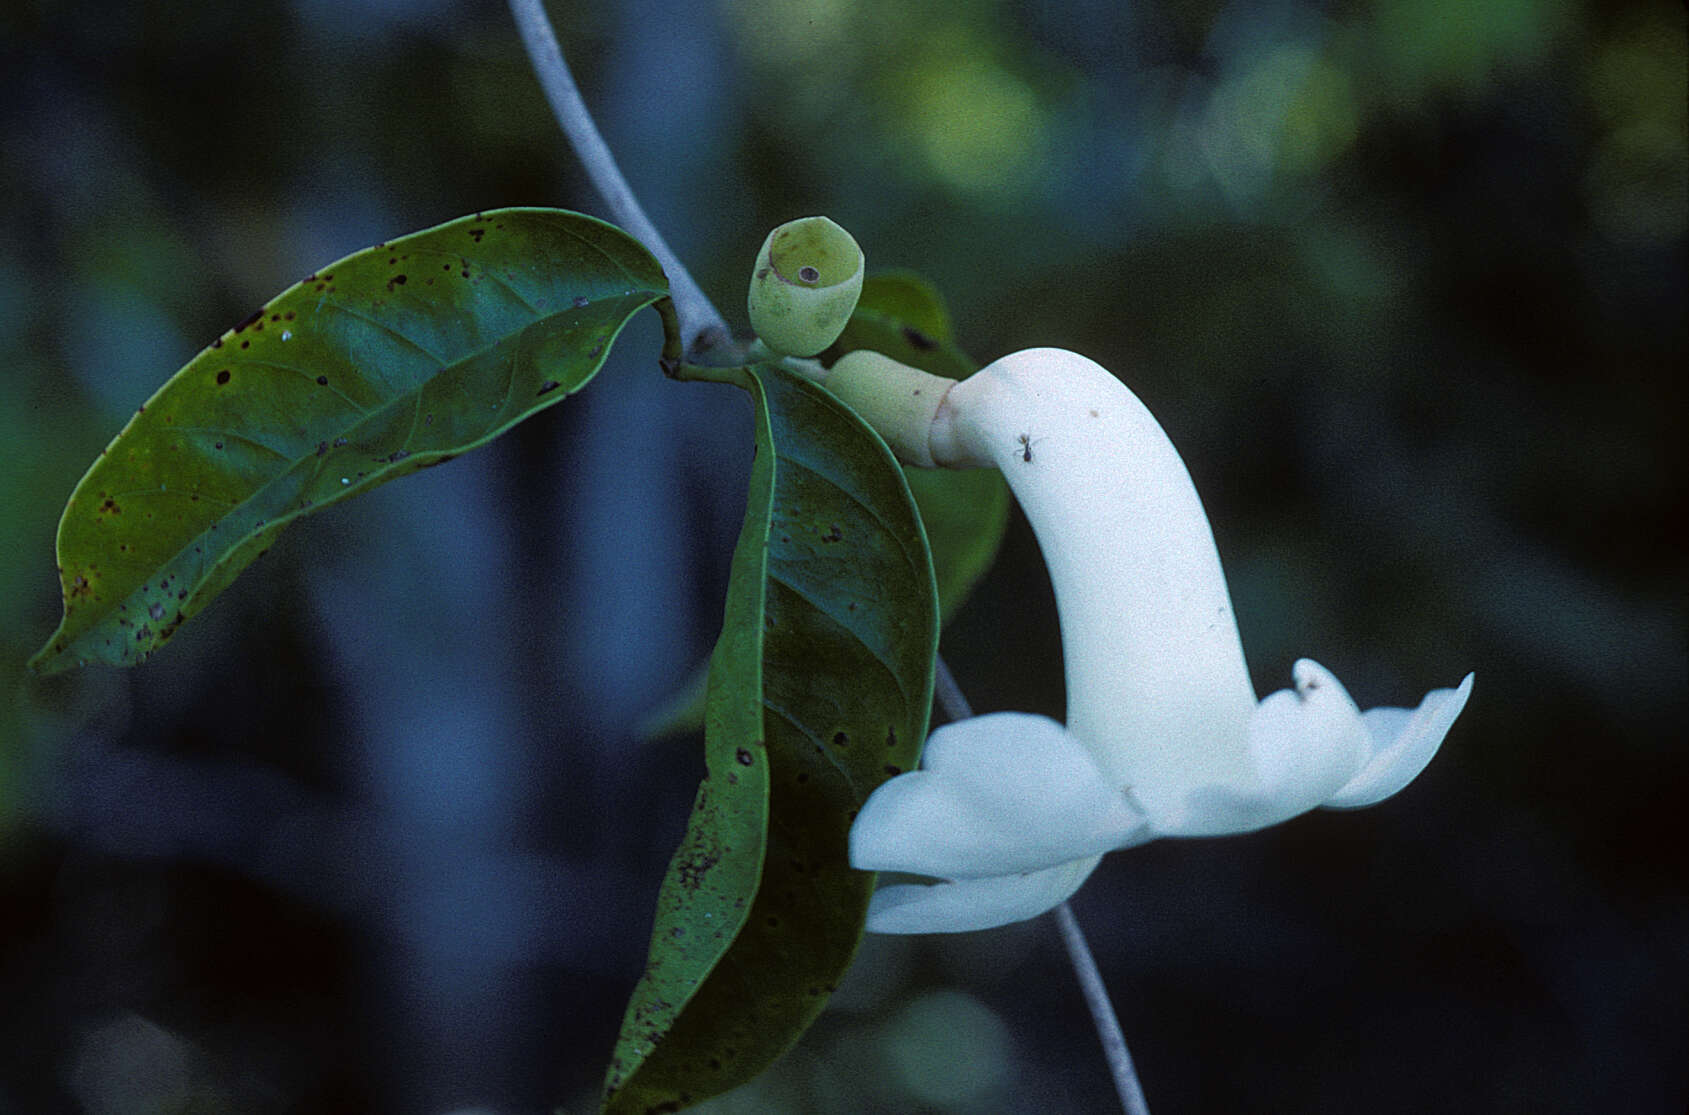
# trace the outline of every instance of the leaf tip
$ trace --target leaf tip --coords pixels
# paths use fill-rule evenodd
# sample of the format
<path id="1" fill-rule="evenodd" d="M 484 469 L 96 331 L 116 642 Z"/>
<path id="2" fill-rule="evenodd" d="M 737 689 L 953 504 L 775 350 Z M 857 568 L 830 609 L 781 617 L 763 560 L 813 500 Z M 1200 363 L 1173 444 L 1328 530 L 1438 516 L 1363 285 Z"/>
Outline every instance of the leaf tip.
<path id="1" fill-rule="evenodd" d="M 80 663 L 72 663 L 63 652 L 65 648 L 60 642 L 56 633 L 53 638 L 25 663 L 26 669 L 33 675 L 43 677 L 62 672 Z"/>

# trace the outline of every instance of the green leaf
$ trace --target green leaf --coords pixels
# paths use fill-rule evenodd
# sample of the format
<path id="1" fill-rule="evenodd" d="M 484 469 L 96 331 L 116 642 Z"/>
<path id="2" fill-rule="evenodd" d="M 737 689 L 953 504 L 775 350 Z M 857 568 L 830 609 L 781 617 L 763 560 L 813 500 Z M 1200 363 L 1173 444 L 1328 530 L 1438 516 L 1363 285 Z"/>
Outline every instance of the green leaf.
<path id="1" fill-rule="evenodd" d="M 937 289 L 921 275 L 907 270 L 882 271 L 866 279 L 856 307 L 894 320 L 917 331 L 933 341 L 946 342 L 953 340 L 952 326 L 948 311 Z"/>
<path id="2" fill-rule="evenodd" d="M 659 897 L 647 969 L 631 998 L 605 1085 L 606 1112 L 672 1111 L 750 1080 L 793 1044 L 819 1011 L 854 957 L 875 876 L 848 866 L 849 826 L 869 793 L 888 777 L 914 766 L 926 729 L 939 621 L 929 550 L 902 473 L 883 444 L 852 412 L 819 387 L 773 364 L 711 373 L 746 388 L 757 409 L 757 453 L 744 525 L 734 557 L 723 633 L 712 658 L 706 721 L 707 777 Z"/>
<path id="3" fill-rule="evenodd" d="M 979 365 L 952 342 L 949 317 L 937 292 L 921 278 L 905 272 L 895 272 L 888 275 L 878 274 L 867 278 L 855 312 L 837 342 L 820 356 L 828 367 L 846 352 L 867 348 L 936 375 L 960 379 L 972 373 Z"/>
<path id="4" fill-rule="evenodd" d="M 925 525 L 932 551 L 943 617 L 948 623 L 994 561 L 1008 522 L 1010 495 L 1000 472 L 994 469 L 955 470 L 907 468 L 907 477 Z M 936 375 L 963 380 L 979 365 L 951 341 L 951 324 L 939 295 L 924 279 L 906 271 L 868 277 L 855 314 L 837 343 L 824 356 L 829 364 L 847 352 L 867 348 Z"/>
<path id="5" fill-rule="evenodd" d="M 504 209 L 467 217 L 353 254 L 292 286 L 200 353 L 145 403 L 75 487 L 60 523 L 56 546 L 65 611 L 60 627 L 29 665 L 46 672 L 88 663 L 137 664 L 233 580 L 294 519 L 480 445 L 583 386 L 601 366 L 611 343 L 633 314 L 667 296 L 667 284 L 659 265 L 635 240 L 613 226 L 581 214 L 549 209 Z"/>
<path id="6" fill-rule="evenodd" d="M 994 561 L 1009 520 L 1010 494 L 1000 472 L 993 469 L 958 470 L 906 468 L 906 477 L 925 526 L 933 558 L 943 621 L 948 624 Z M 925 279 L 911 272 L 897 271 L 867 277 L 856 311 L 838 342 L 823 355 L 829 365 L 846 352 L 866 347 L 931 373 L 959 379 L 970 375 L 979 365 L 951 342 L 952 326 L 939 294 Z M 704 723 L 704 663 L 696 671 L 640 725 L 641 738 L 650 739 L 697 730 Z"/>
<path id="7" fill-rule="evenodd" d="M 932 551 L 942 616 L 947 623 L 957 612 L 995 560 L 1009 520 L 1010 495 L 1000 470 L 986 468 L 965 470 L 907 468 L 907 480 L 922 519 Z"/>
<path id="8" fill-rule="evenodd" d="M 702 661 L 659 703 L 641 717 L 635 728 L 635 735 L 643 742 L 697 731 L 703 727 L 706 701 L 709 659 Z"/>

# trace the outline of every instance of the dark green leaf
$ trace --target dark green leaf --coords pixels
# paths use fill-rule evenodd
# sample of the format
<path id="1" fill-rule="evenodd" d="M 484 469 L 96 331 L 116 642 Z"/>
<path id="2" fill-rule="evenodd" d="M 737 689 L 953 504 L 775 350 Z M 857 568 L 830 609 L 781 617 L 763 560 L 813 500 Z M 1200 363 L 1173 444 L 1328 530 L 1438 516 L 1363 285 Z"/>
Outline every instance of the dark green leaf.
<path id="1" fill-rule="evenodd" d="M 709 660 L 705 659 L 698 664 L 659 704 L 642 716 L 635 729 L 639 740 L 646 741 L 695 732 L 703 727 L 706 700 Z"/>
<path id="2" fill-rule="evenodd" d="M 953 340 L 952 327 L 948 312 L 937 289 L 922 276 L 914 272 L 894 270 L 876 273 L 865 280 L 857 308 L 894 320 L 933 341 L 946 342 Z"/>
<path id="3" fill-rule="evenodd" d="M 923 519 L 931 547 L 944 621 L 950 620 L 994 561 L 1008 521 L 1010 494 L 1000 472 L 994 469 L 956 470 L 907 468 L 908 480 Z M 949 319 L 937 292 L 921 278 L 905 271 L 868 277 L 857 310 L 838 342 L 825 354 L 829 362 L 849 351 L 866 348 L 931 373 L 955 379 L 964 379 L 979 366 L 952 342 Z"/>
<path id="4" fill-rule="evenodd" d="M 958 470 L 906 468 L 907 479 L 925 527 L 933 558 L 943 621 L 947 624 L 994 561 L 1008 521 L 1010 497 L 1001 473 L 993 469 Z M 972 373 L 979 366 L 951 342 L 951 324 L 939 295 L 926 280 L 911 272 L 892 272 L 867 277 L 854 317 L 837 343 L 824 355 L 829 364 L 846 352 L 866 347 L 932 373 L 960 379 Z M 704 666 L 701 662 L 695 673 L 650 716 L 640 730 L 644 739 L 696 730 L 704 723 Z"/>
<path id="5" fill-rule="evenodd" d="M 986 468 L 965 470 L 906 468 L 907 479 L 926 530 L 933 557 L 942 615 L 946 623 L 953 617 L 994 562 L 1008 521 L 1010 497 L 1000 470 Z"/>
<path id="6" fill-rule="evenodd" d="M 939 375 L 961 380 L 978 367 L 976 363 L 952 341 L 948 315 L 935 290 L 916 276 L 902 272 L 867 277 L 857 309 L 838 340 L 820 358 L 829 366 L 842 354 L 866 347 L 909 365 Z"/>
<path id="7" fill-rule="evenodd" d="M 559 210 L 505 209 L 468 217 L 354 254 L 292 286 L 198 355 L 148 400 L 84 476 L 66 506 L 56 539 L 65 618 L 30 666 L 49 671 L 90 662 L 124 665 L 138 663 L 233 580 L 293 519 L 478 446 L 583 386 L 602 364 L 608 348 L 630 317 L 667 295 L 667 283 L 656 261 L 632 237 L 595 218 Z"/>
<path id="8" fill-rule="evenodd" d="M 745 522 L 735 554 L 724 629 L 712 660 L 706 724 L 707 777 L 660 896 L 647 970 L 630 1002 L 606 1083 L 607 1112 L 672 1111 L 750 1080 L 792 1045 L 820 1010 L 855 953 L 875 877 L 848 866 L 848 828 L 868 794 L 885 779 L 913 766 L 925 735 L 938 624 L 937 603 L 925 538 L 900 469 L 877 437 L 826 391 L 772 364 L 717 373 L 750 391 L 757 410 L 757 454 Z M 766 849 L 756 840 L 766 819 Z"/>

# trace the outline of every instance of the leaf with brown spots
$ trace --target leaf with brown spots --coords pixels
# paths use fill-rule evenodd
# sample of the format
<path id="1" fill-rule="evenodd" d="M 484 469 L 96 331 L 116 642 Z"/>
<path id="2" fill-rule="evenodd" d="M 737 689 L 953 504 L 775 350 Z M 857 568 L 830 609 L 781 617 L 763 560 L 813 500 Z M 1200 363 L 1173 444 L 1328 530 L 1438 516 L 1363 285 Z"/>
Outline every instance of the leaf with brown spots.
<path id="1" fill-rule="evenodd" d="M 929 538 L 944 618 L 947 624 L 994 561 L 1007 525 L 1010 502 L 1006 483 L 998 469 L 923 469 L 910 467 L 905 470 Z M 953 342 L 949 316 L 937 291 L 923 278 L 909 271 L 896 271 L 867 277 L 857 309 L 840 338 L 824 356 L 829 364 L 847 352 L 866 348 L 933 374 L 962 380 L 979 366 Z"/>
<path id="2" fill-rule="evenodd" d="M 582 387 L 600 368 L 608 345 L 635 313 L 667 296 L 667 283 L 657 262 L 633 238 L 600 220 L 559 209 L 505 209 L 468 217 L 354 254 L 294 285 L 201 352 L 148 400 L 82 478 L 65 508 L 56 540 L 65 617 L 31 667 L 46 672 L 88 663 L 137 664 L 233 580 L 292 520 L 482 444 Z"/>
<path id="3" fill-rule="evenodd" d="M 604 1109 L 616 1113 L 673 1111 L 751 1080 L 791 1046 L 816 1017 L 852 959 L 862 933 L 874 876 L 848 866 L 848 831 L 856 813 L 889 768 L 912 769 L 925 735 L 938 630 L 937 600 L 926 539 L 901 470 L 883 443 L 848 409 L 816 385 L 773 365 L 701 373 L 747 389 L 756 407 L 757 446 L 744 525 L 735 552 L 722 634 L 712 656 L 705 715 L 707 776 L 659 897 L 646 972 L 634 990 L 606 1079 Z"/>
<path id="4" fill-rule="evenodd" d="M 943 622 L 948 625 L 995 559 L 1008 523 L 1010 502 L 1007 484 L 997 469 L 948 470 L 907 467 L 904 471 L 922 520 L 932 554 Z M 932 286 L 914 273 L 899 271 L 867 277 L 857 309 L 839 341 L 824 355 L 829 363 L 847 352 L 866 347 L 937 375 L 961 379 L 971 374 L 979 366 L 952 342 L 950 321 L 941 299 Z M 705 663 L 701 662 L 677 693 L 667 700 L 640 730 L 648 738 L 694 731 L 703 725 Z M 831 531 L 822 537 L 822 541 L 842 541 Z"/>

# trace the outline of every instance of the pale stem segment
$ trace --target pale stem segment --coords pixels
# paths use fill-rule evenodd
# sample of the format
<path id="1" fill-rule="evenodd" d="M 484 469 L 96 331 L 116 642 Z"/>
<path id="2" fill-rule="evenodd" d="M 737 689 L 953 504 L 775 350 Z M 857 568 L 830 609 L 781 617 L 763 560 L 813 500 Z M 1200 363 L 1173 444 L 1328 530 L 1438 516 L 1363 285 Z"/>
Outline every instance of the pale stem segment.
<path id="1" fill-rule="evenodd" d="M 651 222 L 621 172 L 580 95 L 541 0 L 510 0 L 510 7 L 530 61 L 562 129 L 594 185 L 605 200 L 615 221 L 650 250 L 667 275 L 688 353 L 700 352 L 730 338 L 728 324 Z"/>
<path id="2" fill-rule="evenodd" d="M 1054 911 L 1058 927 L 1091 1014 L 1124 1111 L 1128 1115 L 1151 1115 L 1121 1028 L 1114 1012 L 1099 970 L 1069 903 L 1063 901 Z"/>
<path id="3" fill-rule="evenodd" d="M 970 705 L 942 656 L 935 654 L 935 696 L 948 721 L 957 721 L 971 718 L 973 714 Z"/>

